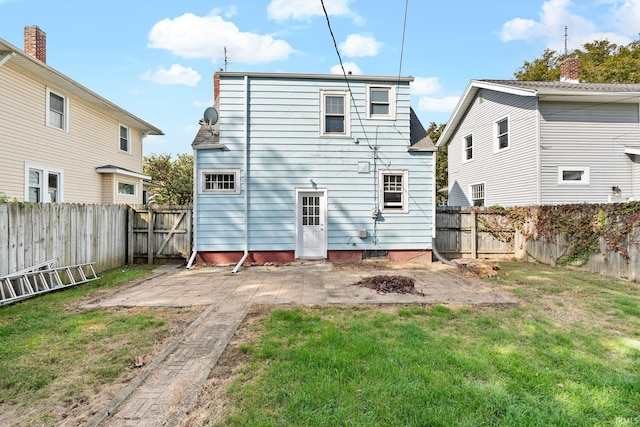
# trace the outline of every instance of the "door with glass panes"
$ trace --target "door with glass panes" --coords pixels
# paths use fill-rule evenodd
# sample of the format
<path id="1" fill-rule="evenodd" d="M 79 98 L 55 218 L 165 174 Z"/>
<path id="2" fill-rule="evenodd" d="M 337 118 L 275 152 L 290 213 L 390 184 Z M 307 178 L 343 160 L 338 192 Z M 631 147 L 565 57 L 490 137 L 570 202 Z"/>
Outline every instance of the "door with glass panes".
<path id="1" fill-rule="evenodd" d="M 317 259 L 322 259 L 326 258 L 327 252 L 327 224 L 326 191 L 297 191 L 296 216 L 297 231 L 296 236 L 296 258 Z"/>

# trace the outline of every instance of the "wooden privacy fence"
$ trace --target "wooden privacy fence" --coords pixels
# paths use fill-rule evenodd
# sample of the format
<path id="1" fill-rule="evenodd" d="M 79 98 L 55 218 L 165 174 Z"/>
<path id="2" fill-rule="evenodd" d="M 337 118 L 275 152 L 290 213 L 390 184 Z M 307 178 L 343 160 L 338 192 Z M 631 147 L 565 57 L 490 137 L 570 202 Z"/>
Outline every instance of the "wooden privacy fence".
<path id="1" fill-rule="evenodd" d="M 435 245 L 439 253 L 448 258 L 494 258 L 513 257 L 515 253 L 515 230 L 507 223 L 502 224 L 501 217 L 494 210 L 452 206 L 437 207 L 436 214 L 436 234 Z M 490 231 L 484 228 L 482 223 L 501 224 L 498 237 L 494 228 Z"/>
<path id="2" fill-rule="evenodd" d="M 187 207 L 158 207 L 159 210 L 123 205 L 53 204 L 0 203 L 0 277 L 55 258 L 58 266 L 74 265 L 95 262 L 96 272 L 134 262 L 152 262 L 157 258 L 188 258 L 191 247 L 191 209 Z"/>
<path id="3" fill-rule="evenodd" d="M 448 259 L 463 258 L 503 259 L 515 257 L 522 260 L 555 265 L 566 256 L 572 244 L 566 236 L 559 233 L 549 240 L 537 235 L 532 218 L 523 218 L 530 228 L 526 237 L 498 210 L 487 207 L 447 207 L 437 207 L 436 218 L 436 238 L 434 244 L 439 253 Z M 599 237 L 599 249 L 585 258 L 565 263 L 579 269 L 612 277 L 623 278 L 640 282 L 640 228 L 634 227 L 627 235 L 621 236 L 624 243 L 619 250 L 611 250 L 604 237 Z"/>
<path id="4" fill-rule="evenodd" d="M 132 205 L 129 214 L 129 228 L 128 232 L 129 244 L 128 263 L 141 262 L 153 263 L 155 259 L 188 259 L 191 251 L 192 233 L 192 208 L 188 206 L 160 206 Z"/>

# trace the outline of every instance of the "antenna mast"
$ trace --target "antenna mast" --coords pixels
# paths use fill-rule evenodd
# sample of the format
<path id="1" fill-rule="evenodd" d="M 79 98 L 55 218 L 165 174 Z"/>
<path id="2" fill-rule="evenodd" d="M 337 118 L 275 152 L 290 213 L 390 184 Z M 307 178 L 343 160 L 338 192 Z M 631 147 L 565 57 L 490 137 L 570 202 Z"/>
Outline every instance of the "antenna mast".
<path id="1" fill-rule="evenodd" d="M 564 38 L 565 56 L 569 55 L 568 54 L 567 42 L 568 36 L 568 28 L 565 24 L 564 30 L 565 34 L 564 33 Z"/>
<path id="2" fill-rule="evenodd" d="M 225 45 L 224 48 L 224 70 L 227 71 L 228 61 L 227 51 L 227 47 Z M 566 51 L 566 48 L 565 49 Z"/>

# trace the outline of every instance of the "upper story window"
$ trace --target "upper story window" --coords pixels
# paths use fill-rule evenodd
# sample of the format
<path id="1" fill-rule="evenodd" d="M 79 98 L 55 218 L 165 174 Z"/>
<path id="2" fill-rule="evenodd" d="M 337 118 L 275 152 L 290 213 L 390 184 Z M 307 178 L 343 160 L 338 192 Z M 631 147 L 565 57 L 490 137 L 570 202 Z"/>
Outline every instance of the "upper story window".
<path id="1" fill-rule="evenodd" d="M 383 212 L 408 212 L 408 171 L 380 171 L 381 207 Z"/>
<path id="2" fill-rule="evenodd" d="M 464 161 L 468 161 L 473 159 L 473 134 L 472 136 L 471 134 L 463 138 L 464 143 L 463 160 Z"/>
<path id="3" fill-rule="evenodd" d="M 395 118 L 395 93 L 392 89 L 392 86 L 377 86 L 371 85 L 367 87 L 367 118 L 382 118 L 391 119 Z"/>
<path id="4" fill-rule="evenodd" d="M 506 117 L 499 120 L 495 123 L 495 151 L 502 150 L 508 148 L 510 144 L 509 139 L 509 119 L 510 118 Z"/>
<path id="5" fill-rule="evenodd" d="M 53 92 L 47 88 L 47 109 L 46 113 L 47 117 L 47 125 L 53 127 L 63 130 L 68 131 L 68 124 L 69 120 L 68 113 L 68 98 Z"/>
<path id="6" fill-rule="evenodd" d="M 239 178 L 240 170 L 206 170 L 201 173 L 200 192 L 203 193 L 239 193 L 240 191 Z"/>
<path id="7" fill-rule="evenodd" d="M 130 152 L 130 132 L 128 127 L 121 125 L 119 127 L 119 148 L 121 151 Z"/>
<path id="8" fill-rule="evenodd" d="M 478 184 L 474 184 L 470 186 L 472 203 L 473 206 L 485 206 L 485 186 L 483 182 Z"/>
<path id="9" fill-rule="evenodd" d="M 330 136 L 334 135 L 339 136 L 349 136 L 350 132 L 350 122 L 349 99 L 347 91 L 322 91 L 321 102 L 322 102 L 321 109 L 322 113 L 321 134 Z"/>
<path id="10" fill-rule="evenodd" d="M 62 191 L 63 171 L 60 169 L 31 165 L 26 164 L 25 167 L 25 201 L 36 203 L 62 202 Z"/>

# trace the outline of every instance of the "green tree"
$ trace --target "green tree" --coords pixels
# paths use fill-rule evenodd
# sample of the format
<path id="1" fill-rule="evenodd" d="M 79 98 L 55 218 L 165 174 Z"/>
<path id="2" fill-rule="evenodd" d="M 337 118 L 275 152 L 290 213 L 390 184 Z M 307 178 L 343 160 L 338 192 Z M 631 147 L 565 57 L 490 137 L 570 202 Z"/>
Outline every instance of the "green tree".
<path id="1" fill-rule="evenodd" d="M 144 162 L 143 169 L 145 174 L 151 176 L 151 181 L 159 187 L 152 187 L 150 192 L 153 197 L 153 204 L 189 205 L 193 204 L 193 158 L 192 154 L 180 153 L 174 161 L 170 154 L 154 154 L 144 157 Z"/>
<path id="2" fill-rule="evenodd" d="M 448 197 L 446 190 L 448 189 L 448 159 L 447 157 L 448 147 L 444 146 L 445 147 L 439 147 L 436 153 L 436 205 L 447 203 Z M 436 124 L 435 122 L 431 122 L 427 130 L 428 135 L 435 144 L 437 142 L 446 124 Z"/>
<path id="3" fill-rule="evenodd" d="M 515 72 L 516 79 L 530 81 L 558 81 L 560 76 L 560 65 L 564 59 L 577 56 L 580 80 L 584 82 L 597 83 L 640 83 L 640 41 L 633 41 L 627 45 L 621 46 L 606 40 L 601 40 L 585 44 L 581 47 L 563 55 L 553 50 L 546 49 L 541 57 L 530 62 L 526 60 L 522 67 Z"/>

